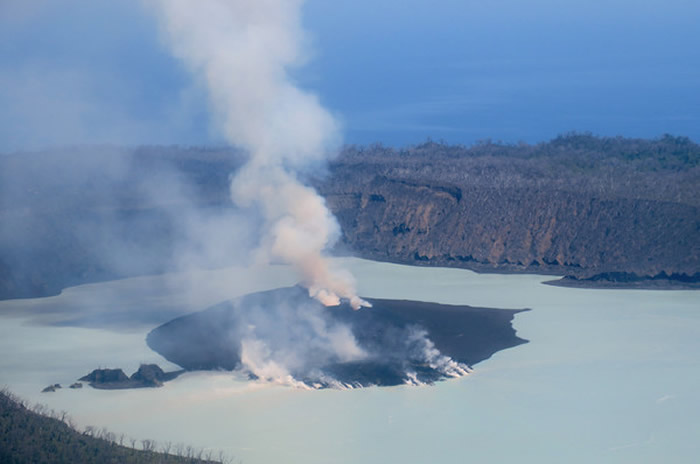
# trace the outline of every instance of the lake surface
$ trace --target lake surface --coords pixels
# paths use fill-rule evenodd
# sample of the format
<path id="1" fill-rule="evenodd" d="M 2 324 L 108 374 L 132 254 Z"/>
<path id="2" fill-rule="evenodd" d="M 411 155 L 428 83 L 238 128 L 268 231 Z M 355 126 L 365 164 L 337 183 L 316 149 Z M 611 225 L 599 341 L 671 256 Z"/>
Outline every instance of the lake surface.
<path id="1" fill-rule="evenodd" d="M 172 318 L 248 292 L 294 284 L 294 275 L 282 266 L 145 277 L 74 287 L 53 298 L 0 301 L 0 383 L 28 400 L 69 412 L 80 426 L 94 425 L 131 436 L 222 449 L 246 463 L 293 462 L 314 463 L 427 463 L 469 459 L 475 462 L 591 463 L 697 462 L 700 428 L 700 292 L 568 289 L 540 284 L 552 277 L 532 275 L 481 275 L 465 270 L 411 267 L 353 259 L 338 260 L 355 274 L 361 294 L 368 297 L 411 299 L 442 303 L 533 310 L 515 316 L 514 327 L 530 343 L 506 350 L 475 366 L 473 374 L 427 387 L 402 387 L 311 391 L 251 383 L 227 373 L 188 373 L 159 389 L 111 391 L 63 389 L 48 395 L 39 391 L 50 383 L 68 384 L 97 367 L 122 367 L 129 375 L 143 362 L 158 362 L 162 367 L 175 368 L 146 347 L 145 334 L 153 327 Z"/>

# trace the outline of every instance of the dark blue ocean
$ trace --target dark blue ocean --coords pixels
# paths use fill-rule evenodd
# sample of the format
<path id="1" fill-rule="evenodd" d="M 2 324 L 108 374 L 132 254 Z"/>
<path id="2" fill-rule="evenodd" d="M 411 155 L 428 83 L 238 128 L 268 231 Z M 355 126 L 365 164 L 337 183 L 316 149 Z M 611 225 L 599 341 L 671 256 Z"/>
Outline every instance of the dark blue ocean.
<path id="1" fill-rule="evenodd" d="M 571 130 L 611 136 L 654 137 L 667 133 L 700 138 L 700 2 L 688 0 L 625 0 L 574 2 L 500 0 L 481 2 L 462 0 L 357 0 L 352 2 L 307 0 L 301 14 L 307 34 L 307 63 L 290 72 L 301 87 L 316 93 L 343 124 L 346 143 L 413 144 L 430 139 L 469 144 L 482 139 L 539 142 Z M 159 36 L 157 24 L 142 1 L 105 1 L 24 2 L 11 0 L 0 3 L 0 151 L 73 143 L 162 144 L 223 144 L 209 120 L 206 94 L 185 68 L 170 55 Z"/>

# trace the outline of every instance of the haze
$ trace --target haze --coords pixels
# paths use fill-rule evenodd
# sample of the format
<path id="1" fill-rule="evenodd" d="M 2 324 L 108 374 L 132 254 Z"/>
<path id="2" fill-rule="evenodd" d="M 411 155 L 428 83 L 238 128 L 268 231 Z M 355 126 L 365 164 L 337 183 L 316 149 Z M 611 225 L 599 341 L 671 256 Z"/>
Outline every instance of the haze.
<path id="1" fill-rule="evenodd" d="M 304 23 L 313 52 L 295 73 L 296 82 L 318 94 L 324 106 L 341 117 L 346 142 L 400 145 L 441 138 L 452 143 L 470 143 L 483 138 L 537 142 L 570 130 L 635 137 L 657 137 L 665 132 L 700 139 L 700 60 L 699 3 L 687 0 L 593 1 L 573 5 L 569 2 L 504 0 L 495 2 L 429 1 L 329 2 L 310 0 L 304 6 Z M 224 144 L 224 140 L 211 130 L 204 88 L 170 54 L 158 34 L 154 19 L 140 1 L 35 1 L 5 0 L 0 5 L 0 152 L 77 143 L 154 144 Z"/>

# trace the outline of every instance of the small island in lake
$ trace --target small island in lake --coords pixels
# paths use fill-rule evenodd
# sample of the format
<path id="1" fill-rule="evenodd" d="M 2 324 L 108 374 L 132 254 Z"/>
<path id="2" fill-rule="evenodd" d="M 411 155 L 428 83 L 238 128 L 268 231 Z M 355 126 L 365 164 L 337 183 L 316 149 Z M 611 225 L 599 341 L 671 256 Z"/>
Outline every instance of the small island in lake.
<path id="1" fill-rule="evenodd" d="M 87 375 L 80 378 L 79 380 L 87 382 L 94 388 L 103 389 L 119 389 L 160 387 L 165 382 L 173 379 L 185 371 L 165 372 L 156 364 L 142 364 L 136 372 L 130 378 L 124 373 L 122 369 L 96 369 Z"/>
<path id="2" fill-rule="evenodd" d="M 328 308 L 309 296 L 306 289 L 297 286 L 250 294 L 236 300 L 225 302 L 203 311 L 178 318 L 151 331 L 146 340 L 150 347 L 170 361 L 188 370 L 240 370 L 256 378 L 317 388 L 339 388 L 409 384 L 427 384 L 468 373 L 472 366 L 501 350 L 528 342 L 518 337 L 511 323 L 515 314 L 525 310 L 512 310 L 458 306 L 413 301 L 366 298 L 373 306 L 355 311 L 345 302 Z"/>

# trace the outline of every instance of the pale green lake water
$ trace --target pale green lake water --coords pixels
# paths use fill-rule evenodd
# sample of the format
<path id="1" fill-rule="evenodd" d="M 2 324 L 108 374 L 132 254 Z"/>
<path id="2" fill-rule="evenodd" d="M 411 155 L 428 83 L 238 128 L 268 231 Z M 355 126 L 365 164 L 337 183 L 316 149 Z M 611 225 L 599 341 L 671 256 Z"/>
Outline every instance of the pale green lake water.
<path id="1" fill-rule="evenodd" d="M 340 259 L 356 276 L 361 295 L 502 308 L 532 308 L 515 316 L 514 327 L 530 343 L 506 350 L 475 366 L 473 375 L 427 387 L 370 388 L 350 391 L 308 391 L 246 382 L 227 373 L 189 373 L 159 389 L 109 391 L 64 389 L 52 394 L 39 393 L 44 386 L 58 382 L 66 385 L 97 367 L 122 367 L 129 375 L 142 362 L 159 362 L 163 367 L 175 368 L 146 347 L 145 335 L 154 325 L 247 292 L 293 284 L 296 279 L 287 268 L 230 269 L 192 274 L 143 277 L 69 288 L 57 297 L 0 302 L 0 383 L 28 400 L 69 412 L 81 426 L 94 425 L 132 436 L 222 449 L 246 463 L 429 463 L 456 460 L 482 463 L 521 462 L 544 463 L 696 463 L 700 446 L 700 292 L 571 289 L 541 285 L 552 277 L 529 275 L 481 275 L 465 270 L 409 267 L 354 259 Z M 65 313 L 140 316 L 135 325 L 113 324 L 107 328 L 51 327 L 45 323 L 66 320 Z"/>

